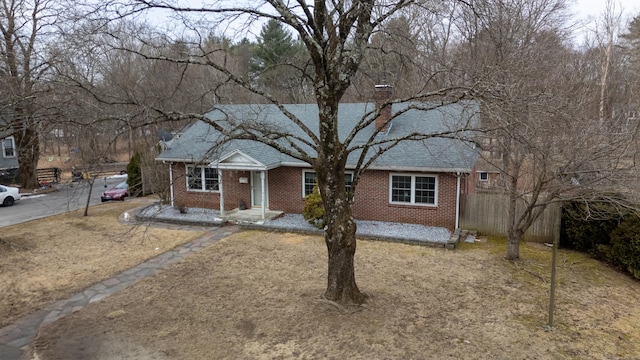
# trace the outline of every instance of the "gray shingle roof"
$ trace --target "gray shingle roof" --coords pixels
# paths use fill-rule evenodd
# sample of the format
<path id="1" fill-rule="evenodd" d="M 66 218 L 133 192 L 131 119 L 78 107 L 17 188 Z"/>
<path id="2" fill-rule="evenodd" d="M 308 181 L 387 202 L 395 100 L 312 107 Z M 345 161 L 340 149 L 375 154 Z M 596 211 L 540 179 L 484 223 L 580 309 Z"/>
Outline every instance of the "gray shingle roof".
<path id="1" fill-rule="evenodd" d="M 197 121 L 191 126 L 163 152 L 158 156 L 158 160 L 178 162 L 194 162 L 213 163 L 237 150 L 259 162 L 267 168 L 273 168 L 284 164 L 292 166 L 305 166 L 305 163 L 259 142 L 243 140 L 231 140 L 221 146 L 217 146 L 221 141 L 220 133 L 204 121 Z M 431 138 L 423 141 L 404 141 L 381 156 L 373 163 L 372 168 L 381 169 L 419 171 L 470 172 L 479 154 L 470 144 L 459 139 L 445 138 Z M 386 137 L 395 138 L 414 132 L 430 134 L 459 128 L 464 124 L 477 124 L 479 120 L 479 108 L 476 102 L 465 101 L 440 107 L 432 110 L 421 110 L 413 107 L 425 107 L 419 103 L 403 104 L 394 104 L 392 113 L 403 112 L 392 120 L 392 125 Z M 228 121 L 253 121 L 271 126 L 275 129 L 307 139 L 307 135 L 295 125 L 273 105 L 220 105 L 206 115 L 210 119 L 223 125 Z M 346 103 L 339 106 L 339 121 L 338 128 L 341 141 L 345 139 L 359 120 L 374 110 L 374 105 L 369 103 Z M 316 133 L 318 129 L 318 107 L 314 104 L 285 105 L 285 108 Z M 366 143 L 374 130 L 374 124 L 370 124 L 355 137 L 352 146 Z M 356 151 L 349 158 L 347 167 L 354 165 L 359 155 Z M 309 154 L 316 154 L 312 148 L 305 147 Z M 459 137 L 469 133 L 459 133 Z"/>

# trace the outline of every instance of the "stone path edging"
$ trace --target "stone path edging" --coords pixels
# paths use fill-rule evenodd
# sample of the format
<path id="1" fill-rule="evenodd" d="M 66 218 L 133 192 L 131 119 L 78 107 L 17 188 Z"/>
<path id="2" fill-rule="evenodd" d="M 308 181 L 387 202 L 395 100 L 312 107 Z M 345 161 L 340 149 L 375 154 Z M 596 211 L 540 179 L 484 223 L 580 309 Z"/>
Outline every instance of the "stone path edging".
<path id="1" fill-rule="evenodd" d="M 159 271 L 168 267 L 172 264 L 201 250 L 223 238 L 241 230 L 236 226 L 228 226 L 215 229 L 201 237 L 163 253 L 123 272 L 111 278 L 102 281 L 76 294 L 69 299 L 61 300 L 46 308 L 25 317 L 13 324 L 0 329 L 0 360 L 19 360 L 26 349 L 30 346 L 40 327 L 51 323 L 72 313 L 80 310 L 91 303 L 99 301 L 106 297 L 116 293 Z"/>
<path id="2" fill-rule="evenodd" d="M 356 233 L 357 239 L 366 240 L 372 240 L 423 246 L 449 249 L 454 250 L 459 240 L 458 234 L 451 236 L 447 242 L 428 241 L 419 239 L 402 238 L 390 236 L 365 234 L 361 233 Z M 282 227 L 265 224 L 240 223 L 237 225 L 244 229 L 268 231 L 298 233 L 312 235 L 324 235 L 324 230 L 318 229 L 306 229 Z"/>

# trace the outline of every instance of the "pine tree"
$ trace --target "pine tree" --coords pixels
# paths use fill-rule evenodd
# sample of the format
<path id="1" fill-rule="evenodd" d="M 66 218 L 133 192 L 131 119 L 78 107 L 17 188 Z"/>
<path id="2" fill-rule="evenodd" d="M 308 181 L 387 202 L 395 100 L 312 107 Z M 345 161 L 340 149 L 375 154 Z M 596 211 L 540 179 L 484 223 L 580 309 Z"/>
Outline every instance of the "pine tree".
<path id="1" fill-rule="evenodd" d="M 281 22 L 272 19 L 263 26 L 257 43 L 253 49 L 253 54 L 251 66 L 251 72 L 254 79 L 266 89 L 282 98 L 284 102 L 299 102 L 303 99 L 299 95 L 305 93 L 304 84 L 301 80 L 301 71 L 303 71 L 307 56 L 303 46 L 298 40 L 294 39 Z"/>

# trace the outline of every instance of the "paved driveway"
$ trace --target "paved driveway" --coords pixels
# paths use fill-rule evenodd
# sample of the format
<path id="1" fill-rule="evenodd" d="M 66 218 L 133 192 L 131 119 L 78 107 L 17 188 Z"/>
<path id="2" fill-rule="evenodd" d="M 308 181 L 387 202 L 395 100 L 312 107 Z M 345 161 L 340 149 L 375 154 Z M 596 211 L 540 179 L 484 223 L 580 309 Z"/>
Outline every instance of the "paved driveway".
<path id="1" fill-rule="evenodd" d="M 25 196 L 11 207 L 0 207 L 0 227 L 2 227 L 75 210 L 84 207 L 86 203 L 89 187 L 85 181 L 76 183 L 60 185 L 56 186 L 59 191 L 46 194 L 29 196 Z M 101 203 L 100 197 L 105 188 L 105 179 L 96 179 L 91 196 L 90 205 Z M 120 182 L 127 180 L 123 178 L 111 178 L 106 180 L 107 187 L 109 188 Z"/>

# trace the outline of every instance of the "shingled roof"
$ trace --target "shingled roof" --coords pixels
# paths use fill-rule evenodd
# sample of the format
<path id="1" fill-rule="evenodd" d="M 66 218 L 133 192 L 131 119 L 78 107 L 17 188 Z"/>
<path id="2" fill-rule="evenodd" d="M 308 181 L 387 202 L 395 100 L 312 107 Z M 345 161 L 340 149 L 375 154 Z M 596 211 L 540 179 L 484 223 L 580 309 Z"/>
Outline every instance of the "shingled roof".
<path id="1" fill-rule="evenodd" d="M 238 154 L 253 160 L 257 169 L 267 170 L 281 166 L 310 166 L 305 163 L 259 142 L 243 140 L 222 141 L 221 134 L 205 121 L 197 121 L 188 128 L 156 158 L 160 161 L 198 163 L 221 165 L 228 159 Z M 380 157 L 372 164 L 371 169 L 406 171 L 471 172 L 479 154 L 470 143 L 461 139 L 469 132 L 459 132 L 456 138 L 432 138 L 420 141 L 403 141 Z M 476 102 L 464 101 L 446 105 L 430 110 L 422 110 L 413 107 L 423 108 L 426 104 L 394 104 L 392 110 L 394 114 L 401 113 L 392 120 L 392 126 L 384 136 L 390 139 L 400 137 L 413 132 L 432 134 L 452 129 L 459 129 L 464 125 L 473 125 L 479 122 L 479 107 Z M 205 116 L 223 126 L 231 122 L 244 121 L 258 122 L 299 137 L 308 139 L 307 135 L 290 121 L 275 105 L 218 105 Z M 340 139 L 344 140 L 352 130 L 357 122 L 365 116 L 372 116 L 375 104 L 367 103 L 345 103 L 339 105 L 338 117 Z M 317 132 L 319 119 L 317 104 L 293 104 L 284 107 L 307 126 Z M 373 122 L 356 136 L 351 146 L 365 143 L 375 129 Z M 355 152 L 348 159 L 347 168 L 355 165 L 359 153 Z M 314 149 L 301 145 L 311 155 L 316 154 Z"/>

